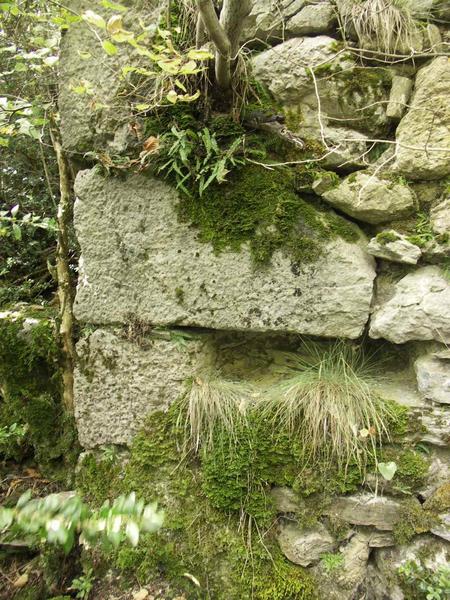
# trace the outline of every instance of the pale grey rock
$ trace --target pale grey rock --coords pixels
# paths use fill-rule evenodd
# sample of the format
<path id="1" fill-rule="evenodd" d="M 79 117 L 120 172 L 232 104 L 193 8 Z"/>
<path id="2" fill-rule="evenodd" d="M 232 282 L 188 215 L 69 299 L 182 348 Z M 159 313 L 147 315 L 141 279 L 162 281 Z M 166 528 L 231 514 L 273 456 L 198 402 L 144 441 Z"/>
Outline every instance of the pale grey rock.
<path id="1" fill-rule="evenodd" d="M 427 242 L 422 249 L 422 254 L 426 262 L 433 264 L 441 264 L 446 261 L 446 259 L 450 258 L 450 241 L 443 241 L 441 244 L 438 240 L 434 239 Z"/>
<path id="2" fill-rule="evenodd" d="M 439 234 L 450 234 L 450 197 L 448 197 L 442 201 L 431 209 L 430 214 L 430 219 L 432 227 L 435 232 Z"/>
<path id="3" fill-rule="evenodd" d="M 395 286 L 392 298 L 376 306 L 371 319 L 369 335 L 374 338 L 384 338 L 395 343 L 402 343 L 412 340 L 434 340 L 445 343 L 450 342 L 450 312 L 448 308 L 450 304 L 450 284 L 448 280 L 437 266 L 427 266 L 418 269 L 402 278 Z"/>
<path id="4" fill-rule="evenodd" d="M 283 523 L 280 528 L 277 537 L 281 550 L 288 560 L 301 566 L 306 567 L 319 560 L 321 554 L 332 551 L 336 546 L 336 542 L 323 525 L 319 523 L 311 529 L 304 529 L 294 523 Z"/>
<path id="5" fill-rule="evenodd" d="M 336 12 L 332 4 L 328 2 L 319 2 L 321 3 L 309 4 L 303 8 L 286 23 L 286 30 L 290 36 L 298 35 L 298 36 L 327 33 L 331 31 L 337 22 Z"/>
<path id="6" fill-rule="evenodd" d="M 439 524 L 432 528 L 430 531 L 432 534 L 450 543 L 450 513 L 445 513 L 438 516 Z"/>
<path id="7" fill-rule="evenodd" d="M 385 70 L 371 69 L 371 81 L 362 81 L 357 61 L 346 53 L 339 52 L 335 39 L 324 35 L 312 37 L 299 37 L 284 42 L 255 56 L 252 60 L 254 76 L 269 89 L 277 101 L 284 105 L 288 111 L 300 110 L 303 118 L 301 129 L 314 126 L 317 131 L 321 131 L 323 127 L 340 125 L 344 119 L 346 127 L 367 132 L 373 135 L 382 131 L 388 121 L 385 110 L 390 87 Z M 310 70 L 321 66 L 313 77 Z M 354 81 L 360 81 L 356 89 Z M 319 108 L 318 95 L 320 99 L 320 119 Z"/>
<path id="8" fill-rule="evenodd" d="M 245 18 L 243 29 L 242 40 L 247 42 L 256 41 L 282 41 L 288 37 L 289 33 L 286 29 L 286 23 L 288 19 L 300 11 L 307 4 L 307 0 L 254 0 L 250 14 Z"/>
<path id="9" fill-rule="evenodd" d="M 297 133 L 309 139 L 314 140 L 324 146 L 322 154 L 318 156 L 320 163 L 323 167 L 329 169 L 348 168 L 361 168 L 367 166 L 364 162 L 364 157 L 368 148 L 368 137 L 360 132 L 341 127 L 324 126 L 322 138 L 322 132 L 318 126 L 317 112 L 304 109 L 302 114 L 312 117 L 302 122 Z"/>
<path id="10" fill-rule="evenodd" d="M 412 179 L 437 179 L 444 177 L 450 173 L 450 108 L 448 101 L 450 90 L 450 65 L 447 57 L 439 57 L 420 69 L 416 78 L 415 89 L 411 102 L 411 107 L 398 126 L 396 134 L 396 171 L 407 176 Z"/>
<path id="11" fill-rule="evenodd" d="M 131 315 L 142 321 L 163 326 L 172 324 L 220 329 L 263 331 L 286 331 L 330 337 L 359 337 L 368 318 L 372 294 L 372 283 L 375 275 L 373 259 L 361 247 L 336 239 L 324 248 L 323 256 L 314 264 L 296 265 L 280 253 L 274 254 L 271 266 L 265 269 L 255 269 L 249 251 L 244 247 L 240 253 L 224 252 L 217 255 L 209 244 L 198 242 L 195 229 L 177 220 L 176 206 L 178 199 L 176 192 L 163 181 L 143 176 L 130 176 L 125 181 L 114 178 L 105 178 L 96 170 L 79 172 L 76 181 L 75 228 L 81 248 L 80 270 L 74 312 L 79 321 L 106 324 L 127 322 Z"/>
<path id="12" fill-rule="evenodd" d="M 385 531 L 379 531 L 373 530 L 368 536 L 368 543 L 370 548 L 378 548 L 394 546 L 395 545 L 395 541 L 393 536 L 391 532 Z"/>
<path id="13" fill-rule="evenodd" d="M 416 264 L 421 255 L 421 250 L 419 247 L 407 240 L 406 236 L 399 234 L 393 230 L 386 232 L 398 236 L 394 241 L 386 241 L 380 240 L 377 236 L 371 239 L 367 247 L 367 251 L 372 255 L 393 262 L 409 264 Z"/>
<path id="14" fill-rule="evenodd" d="M 115 131 L 129 121 L 130 115 L 125 98 L 121 99 L 117 92 L 124 86 L 121 77 L 121 67 L 132 64 L 138 64 L 141 59 L 128 44 L 120 44 L 119 52 L 113 56 L 107 56 L 92 28 L 82 21 L 73 25 L 62 35 L 59 68 L 59 90 L 58 103 L 61 120 L 60 128 L 64 147 L 68 152 L 83 153 L 107 146 L 108 142 L 113 140 Z M 137 0 L 124 15 L 124 27 L 131 30 L 140 19 L 147 25 L 152 24 L 156 25 L 166 2 Z M 92 2 L 88 0 L 70 0 L 67 6 L 77 14 L 81 14 L 92 7 Z M 73 88 L 84 84 L 90 89 L 90 93 L 78 94 L 74 92 Z M 113 13 L 102 8 L 99 2 L 94 11 L 108 18 Z"/>
<path id="15" fill-rule="evenodd" d="M 437 446 L 446 447 L 450 446 L 450 409 L 444 405 L 435 405 L 427 410 L 421 411 L 417 416 L 424 430 L 420 434 L 420 441 L 426 442 Z"/>
<path id="16" fill-rule="evenodd" d="M 413 83 L 409 78 L 397 75 L 392 78 L 392 85 L 389 98 L 389 102 L 386 111 L 387 117 L 395 119 L 400 119 L 404 113 L 412 91 Z"/>
<path id="17" fill-rule="evenodd" d="M 92 448 L 104 444 L 128 445 L 144 421 L 146 416 L 153 411 L 165 409 L 185 391 L 185 381 L 198 369 L 203 341 L 188 342 L 181 348 L 173 341 L 169 339 L 148 338 L 148 345 L 144 345 L 128 340 L 117 332 L 104 329 L 97 329 L 77 344 L 78 364 L 75 371 L 74 387 L 75 407 L 75 416 L 80 442 L 84 448 Z"/>
<path id="18" fill-rule="evenodd" d="M 325 192 L 321 195 L 328 203 L 355 218 L 371 224 L 377 224 L 401 218 L 411 213 L 415 205 L 415 196 L 408 186 L 401 183 L 379 178 L 375 175 L 364 172 L 357 172 L 347 177 L 337 186 Z"/>
<path id="19" fill-rule="evenodd" d="M 344 559 L 342 567 L 336 574 L 336 578 L 337 584 L 347 591 L 352 590 L 353 594 L 361 584 L 365 578 L 366 574 L 367 565 L 370 553 L 369 540 L 369 536 L 365 533 L 361 532 L 357 532 L 344 547 L 341 551 Z M 349 594 L 348 599 L 355 597 Z"/>
<path id="20" fill-rule="evenodd" d="M 402 503 L 396 499 L 368 494 L 360 494 L 356 495 L 334 498 L 330 507 L 326 509 L 326 513 L 332 517 L 341 519 L 349 523 L 356 525 L 373 526 L 377 529 L 390 531 L 401 518 L 402 510 Z"/>
<path id="21" fill-rule="evenodd" d="M 424 486 L 419 492 L 422 497 L 426 499 L 430 498 L 438 488 L 450 481 L 450 449 L 437 447 L 432 450 L 430 464 L 427 474 Z"/>
<path id="22" fill-rule="evenodd" d="M 305 506 L 304 502 L 290 487 L 275 487 L 271 489 L 270 494 L 275 507 L 278 513 L 297 513 L 302 511 Z"/>
<path id="23" fill-rule="evenodd" d="M 419 392 L 427 399 L 443 404 L 450 404 L 450 360 L 438 358 L 435 353 L 431 353 L 418 358 L 414 364 Z"/>

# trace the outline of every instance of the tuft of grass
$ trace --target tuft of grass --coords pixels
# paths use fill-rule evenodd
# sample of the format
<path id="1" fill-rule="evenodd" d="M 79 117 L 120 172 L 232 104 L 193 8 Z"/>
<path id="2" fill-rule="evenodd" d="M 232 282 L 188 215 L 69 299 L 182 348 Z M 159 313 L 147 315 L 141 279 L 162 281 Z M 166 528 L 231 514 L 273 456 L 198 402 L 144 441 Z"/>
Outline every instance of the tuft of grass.
<path id="1" fill-rule="evenodd" d="M 211 448 L 215 430 L 219 427 L 223 428 L 229 435 L 231 440 L 235 439 L 235 431 L 245 423 L 247 408 L 254 400 L 257 394 L 252 386 L 246 383 L 227 380 L 207 375 L 194 377 L 192 381 L 191 387 L 182 404 L 178 419 L 178 426 L 184 428 L 188 445 L 196 452 L 202 447 Z"/>
<path id="2" fill-rule="evenodd" d="M 324 350 L 319 344 L 304 343 L 299 354 L 286 353 L 282 357 L 288 377 L 270 389 L 265 407 L 268 417 L 272 419 L 274 428 L 279 427 L 297 439 L 307 453 L 306 461 L 334 462 L 346 469 L 352 464 L 364 471 L 368 462 L 376 461 L 376 450 L 383 438 L 389 437 L 387 426 L 390 413 L 389 407 L 373 390 L 375 375 L 370 357 L 365 356 L 362 350 L 342 341 L 336 341 Z"/>
<path id="3" fill-rule="evenodd" d="M 341 4 L 340 13 L 344 35 L 346 30 L 354 29 L 361 48 L 373 48 L 384 53 L 406 53 L 413 46 L 413 42 L 418 30 L 412 11 L 412 3 L 408 0 L 346 0 Z"/>

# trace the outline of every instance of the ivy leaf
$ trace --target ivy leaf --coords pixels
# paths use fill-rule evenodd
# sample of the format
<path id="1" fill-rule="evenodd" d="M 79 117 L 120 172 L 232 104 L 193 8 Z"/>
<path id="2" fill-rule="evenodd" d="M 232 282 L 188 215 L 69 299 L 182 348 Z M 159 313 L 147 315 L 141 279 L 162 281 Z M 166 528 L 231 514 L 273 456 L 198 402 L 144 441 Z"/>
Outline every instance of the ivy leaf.
<path id="1" fill-rule="evenodd" d="M 104 40 L 102 43 L 102 46 L 106 53 L 110 56 L 116 55 L 118 50 L 117 48 L 113 43 L 108 40 Z"/>
<path id="2" fill-rule="evenodd" d="M 88 23 L 97 27 L 101 29 L 106 29 L 106 23 L 104 19 L 99 15 L 91 10 L 88 10 L 83 13 L 82 18 Z"/>
<path id="3" fill-rule="evenodd" d="M 174 104 L 177 102 L 178 96 L 178 95 L 175 90 L 170 90 L 166 96 L 167 100 L 171 103 Z"/>
<path id="4" fill-rule="evenodd" d="M 113 35 L 122 31 L 123 29 L 123 25 L 122 16 L 120 15 L 113 15 L 108 21 L 108 22 L 106 26 L 107 31 L 112 35 Z"/>
<path id="5" fill-rule="evenodd" d="M 393 478 L 397 470 L 397 465 L 395 462 L 391 461 L 390 462 L 384 463 L 382 462 L 378 463 L 378 469 L 383 478 L 387 481 L 391 481 Z"/>

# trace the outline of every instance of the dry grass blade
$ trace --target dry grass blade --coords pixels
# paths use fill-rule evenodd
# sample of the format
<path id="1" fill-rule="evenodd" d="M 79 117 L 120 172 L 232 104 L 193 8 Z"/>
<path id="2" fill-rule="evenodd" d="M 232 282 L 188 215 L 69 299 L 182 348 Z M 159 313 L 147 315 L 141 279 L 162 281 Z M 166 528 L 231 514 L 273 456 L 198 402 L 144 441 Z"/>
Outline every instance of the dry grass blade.
<path id="1" fill-rule="evenodd" d="M 246 420 L 246 411 L 255 398 L 255 392 L 252 386 L 244 383 L 217 378 L 197 377 L 193 381 L 190 391 L 186 398 L 180 414 L 179 422 L 184 420 L 184 428 L 191 447 L 197 452 L 200 446 L 210 447 L 213 441 L 214 430 L 219 426 L 225 428 L 233 440 L 236 429 Z"/>
<path id="2" fill-rule="evenodd" d="M 379 51 L 388 53 L 405 52 L 411 49 L 418 30 L 412 12 L 412 4 L 407 0 L 345 0 L 339 5 L 339 10 L 345 35 L 345 30 L 349 31 L 354 28 L 359 44 L 363 48 L 374 48 Z"/>
<path id="3" fill-rule="evenodd" d="M 305 344 L 300 355 L 289 354 L 285 356 L 289 376 L 270 391 L 265 410 L 274 421 L 274 427 L 282 427 L 298 439 L 312 461 L 319 458 L 335 462 L 345 467 L 354 462 L 363 470 L 369 455 L 375 455 L 377 443 L 388 433 L 385 422 L 389 409 L 372 390 L 371 384 L 375 379 L 370 363 L 359 350 L 339 340 L 323 352 L 317 345 Z"/>

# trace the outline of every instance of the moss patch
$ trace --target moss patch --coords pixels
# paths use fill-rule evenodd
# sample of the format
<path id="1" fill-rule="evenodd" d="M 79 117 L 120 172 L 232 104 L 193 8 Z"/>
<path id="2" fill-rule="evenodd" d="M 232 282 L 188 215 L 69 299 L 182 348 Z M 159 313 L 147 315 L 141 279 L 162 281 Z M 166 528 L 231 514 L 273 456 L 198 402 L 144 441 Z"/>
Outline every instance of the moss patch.
<path id="1" fill-rule="evenodd" d="M 56 340 L 55 326 L 51 316 L 39 311 L 35 318 L 30 314 L 15 313 L 0 320 L 0 380 L 3 396 L 0 402 L 0 427 L 8 427 L 15 423 L 26 426 L 27 432 L 22 444 L 8 449 L 9 455 L 18 459 L 31 452 L 41 467 L 48 472 L 57 467 L 60 459 L 64 457 L 67 462 L 74 463 L 77 453 L 76 434 L 72 418 L 66 415 L 61 404 L 61 385 L 59 365 L 60 356 Z"/>
<path id="2" fill-rule="evenodd" d="M 274 251 L 279 249 L 283 250 L 297 263 L 313 261 L 320 255 L 324 242 L 338 236 L 342 237 L 348 241 L 356 241 L 358 237 L 357 229 L 342 218 L 318 206 L 314 206 L 303 199 L 295 192 L 295 180 L 292 172 L 279 170 L 270 171 L 252 164 L 232 174 L 227 184 L 211 186 L 202 197 L 184 197 L 179 203 L 179 215 L 181 220 L 192 223 L 200 231 L 198 237 L 201 242 L 211 243 L 216 253 L 226 250 L 239 251 L 243 243 L 248 242 L 254 262 L 261 264 L 268 263 Z"/>

